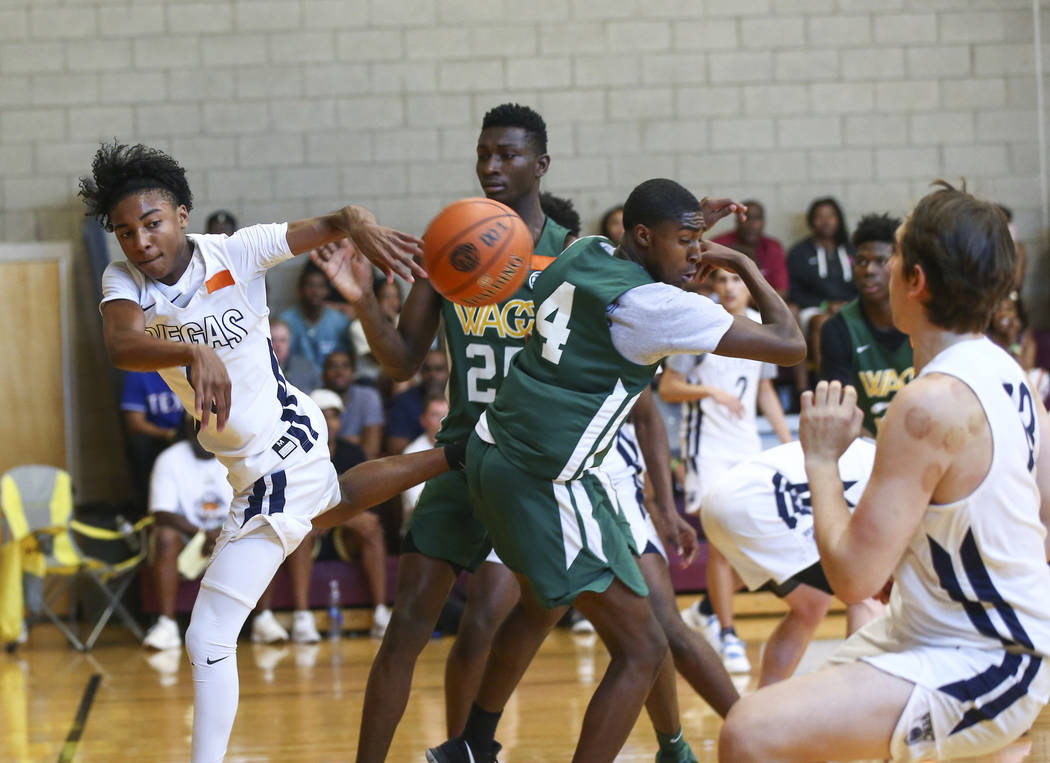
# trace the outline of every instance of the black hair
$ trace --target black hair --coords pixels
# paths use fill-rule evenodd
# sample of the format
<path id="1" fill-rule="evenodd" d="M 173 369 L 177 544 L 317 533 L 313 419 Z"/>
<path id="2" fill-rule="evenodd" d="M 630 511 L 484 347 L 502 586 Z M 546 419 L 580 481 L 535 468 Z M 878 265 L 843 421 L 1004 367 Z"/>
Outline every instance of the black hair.
<path id="1" fill-rule="evenodd" d="M 892 217 L 888 214 L 877 215 L 871 214 L 861 218 L 852 236 L 852 244 L 856 248 L 865 243 L 871 242 L 895 244 L 896 238 L 896 232 L 901 223 L 900 219 Z"/>
<path id="2" fill-rule="evenodd" d="M 935 325 L 954 332 L 981 332 L 985 330 L 994 311 L 1014 286 L 1017 256 L 1005 216 L 996 204 L 978 199 L 964 189 L 958 190 L 943 180 L 934 183 L 940 187 L 919 201 L 907 222 L 900 238 L 900 251 L 906 275 L 912 273 L 916 265 L 922 266 L 929 296 L 924 305 L 927 318 Z"/>
<path id="3" fill-rule="evenodd" d="M 112 231 L 111 212 L 118 203 L 131 194 L 144 191 L 160 191 L 175 206 L 184 206 L 187 211 L 191 210 L 193 197 L 186 178 L 185 169 L 164 152 L 141 144 L 132 145 L 120 144 L 116 139 L 111 143 L 101 144 L 93 159 L 91 176 L 81 177 L 79 195 L 84 201 L 87 208 L 86 215 L 95 217 L 105 230 Z"/>
<path id="4" fill-rule="evenodd" d="M 315 273 L 321 275 L 327 281 L 327 277 L 322 269 L 317 266 L 312 260 L 307 257 L 300 271 L 297 282 L 297 286 L 300 290 L 304 286 L 308 278 Z"/>
<path id="5" fill-rule="evenodd" d="M 580 216 L 574 207 L 573 202 L 569 199 L 556 196 L 548 192 L 540 192 L 541 210 L 556 223 L 568 229 L 575 238 L 579 236 L 581 224 Z"/>
<path id="6" fill-rule="evenodd" d="M 828 196 L 814 199 L 808 207 L 806 216 L 807 224 L 812 231 L 813 225 L 813 221 L 818 208 L 825 205 L 833 207 L 839 220 L 839 225 L 835 234 L 835 240 L 837 245 L 842 246 L 846 245 L 849 241 L 848 229 L 845 216 L 840 205 L 834 197 Z"/>
<path id="7" fill-rule="evenodd" d="M 681 221 L 684 216 L 691 213 L 700 213 L 700 203 L 691 192 L 673 180 L 658 178 L 645 181 L 634 188 L 625 202 L 623 210 L 623 220 L 625 232 L 633 230 L 635 226 L 640 224 L 650 227 L 667 220 Z"/>
<path id="8" fill-rule="evenodd" d="M 621 204 L 610 208 L 603 214 L 599 224 L 599 234 L 608 238 L 610 237 L 608 228 L 610 220 L 614 214 L 623 210 L 623 205 Z"/>
<path id="9" fill-rule="evenodd" d="M 546 125 L 542 117 L 535 111 L 529 107 L 514 103 L 504 103 L 493 108 L 484 115 L 481 129 L 500 127 L 515 127 L 523 129 L 538 154 L 545 154 L 547 150 L 547 132 Z"/>
<path id="10" fill-rule="evenodd" d="M 205 228 L 206 231 L 211 229 L 213 225 L 228 225 L 236 230 L 238 226 L 236 217 L 230 212 L 226 210 L 217 210 L 209 215 L 206 221 Z"/>

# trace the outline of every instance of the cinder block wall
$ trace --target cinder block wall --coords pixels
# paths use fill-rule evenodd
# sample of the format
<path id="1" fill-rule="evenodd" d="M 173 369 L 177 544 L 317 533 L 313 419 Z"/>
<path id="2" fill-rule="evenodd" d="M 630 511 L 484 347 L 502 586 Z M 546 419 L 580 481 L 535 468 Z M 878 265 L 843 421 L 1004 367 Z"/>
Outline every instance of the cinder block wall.
<path id="1" fill-rule="evenodd" d="M 478 191 L 473 174 L 473 148 L 481 115 L 496 103 L 513 99 L 536 107 L 549 123 L 552 166 L 545 187 L 573 199 L 589 228 L 640 179 L 673 176 L 699 192 L 760 197 L 767 205 L 768 231 L 789 243 L 804 233 L 802 214 L 813 196 L 838 195 L 851 223 L 868 211 L 905 212 L 935 177 L 966 178 L 971 188 L 1012 207 L 1033 261 L 1028 296 L 1045 300 L 1047 273 L 1042 259 L 1032 0 L 486 0 L 255 0 L 196 2 L 85 0 L 5 0 L 0 18 L 0 240 L 77 239 L 81 212 L 74 191 L 100 139 L 150 142 L 175 154 L 188 169 L 196 197 L 195 230 L 215 207 L 230 208 L 245 223 L 302 217 L 352 201 L 368 205 L 388 224 L 418 233 L 441 204 Z M 79 290 L 78 404 L 96 444 L 84 444 L 84 492 L 110 492 L 116 469 L 98 465 L 111 458 L 113 405 L 109 399 L 90 289 Z M 272 301 L 287 305 L 293 272 L 276 272 Z M 1044 8 L 1043 38 L 1050 39 L 1050 6 Z"/>

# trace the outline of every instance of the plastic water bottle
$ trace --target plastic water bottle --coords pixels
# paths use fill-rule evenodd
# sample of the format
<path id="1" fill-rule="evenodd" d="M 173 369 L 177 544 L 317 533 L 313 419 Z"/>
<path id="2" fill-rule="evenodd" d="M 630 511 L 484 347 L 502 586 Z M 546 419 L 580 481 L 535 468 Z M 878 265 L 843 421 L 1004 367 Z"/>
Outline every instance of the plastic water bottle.
<path id="1" fill-rule="evenodd" d="M 329 584 L 329 599 L 328 614 L 329 618 L 328 639 L 337 640 L 341 637 L 342 631 L 343 620 L 341 608 L 341 595 L 338 580 L 332 577 Z"/>
<path id="2" fill-rule="evenodd" d="M 122 515 L 117 515 L 115 519 L 118 530 L 124 537 L 124 541 L 133 553 L 137 554 L 141 547 L 139 538 L 132 524 Z"/>

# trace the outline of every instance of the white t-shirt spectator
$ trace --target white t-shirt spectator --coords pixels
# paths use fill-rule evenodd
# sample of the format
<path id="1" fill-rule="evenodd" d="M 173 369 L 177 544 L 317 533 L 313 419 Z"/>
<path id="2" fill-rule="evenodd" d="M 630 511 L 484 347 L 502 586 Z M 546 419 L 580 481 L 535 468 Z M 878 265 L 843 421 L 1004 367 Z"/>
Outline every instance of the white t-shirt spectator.
<path id="1" fill-rule="evenodd" d="M 226 517 L 233 499 L 233 490 L 228 481 L 226 467 L 215 458 L 202 459 L 197 457 L 189 441 L 181 441 L 167 448 L 158 456 L 153 469 L 150 482 L 149 512 L 164 511 L 180 515 L 199 528 L 209 531 L 221 526 Z"/>

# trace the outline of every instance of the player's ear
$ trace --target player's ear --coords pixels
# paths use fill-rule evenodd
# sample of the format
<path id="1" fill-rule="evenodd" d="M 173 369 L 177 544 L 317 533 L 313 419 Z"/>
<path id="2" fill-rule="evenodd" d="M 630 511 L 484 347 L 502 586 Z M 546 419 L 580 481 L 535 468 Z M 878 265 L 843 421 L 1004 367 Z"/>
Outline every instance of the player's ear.
<path id="1" fill-rule="evenodd" d="M 648 249 L 652 241 L 652 230 L 643 224 L 640 223 L 635 225 L 631 232 L 636 243 L 642 247 Z"/>
<path id="2" fill-rule="evenodd" d="M 548 171 L 550 163 L 550 155 L 545 153 L 538 156 L 535 165 L 535 177 L 539 178 L 544 176 Z"/>
<path id="3" fill-rule="evenodd" d="M 915 263 L 910 272 L 905 272 L 905 279 L 908 285 L 907 293 L 909 297 L 923 301 L 930 296 L 927 289 L 928 285 L 927 277 L 920 263 Z"/>
<path id="4" fill-rule="evenodd" d="M 189 213 L 185 205 L 179 204 L 176 209 L 176 219 L 181 230 L 185 230 L 188 226 L 189 220 Z"/>

